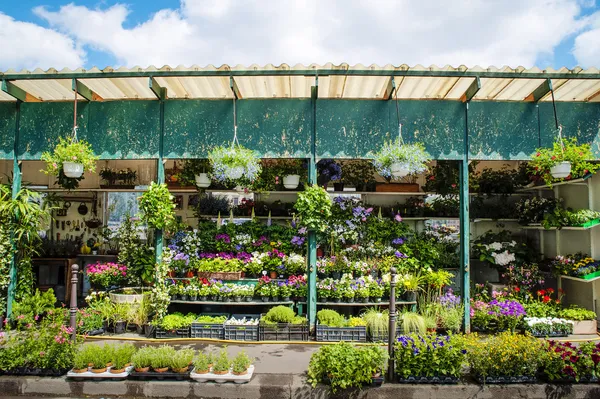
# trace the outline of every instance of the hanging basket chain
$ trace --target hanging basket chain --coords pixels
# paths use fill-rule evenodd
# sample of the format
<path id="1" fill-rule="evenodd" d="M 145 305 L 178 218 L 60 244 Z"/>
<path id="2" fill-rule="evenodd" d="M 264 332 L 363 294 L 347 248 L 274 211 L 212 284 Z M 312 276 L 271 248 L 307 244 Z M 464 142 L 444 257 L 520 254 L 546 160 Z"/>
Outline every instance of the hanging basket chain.
<path id="1" fill-rule="evenodd" d="M 72 140 L 74 144 L 78 141 L 77 136 L 77 128 L 78 130 L 77 121 L 77 99 L 78 101 L 77 94 L 77 90 L 75 87 L 74 92 L 74 115 L 73 132 L 73 136 Z"/>
<path id="2" fill-rule="evenodd" d="M 234 149 L 236 143 L 238 147 L 241 147 L 238 140 L 237 133 L 237 116 L 236 103 L 236 99 L 234 95 L 233 102 L 233 120 L 234 134 L 233 139 L 231 144 L 231 148 Z"/>
<path id="3" fill-rule="evenodd" d="M 398 127 L 398 133 L 399 137 L 398 137 L 400 145 L 404 145 L 402 134 L 402 125 L 400 121 L 399 111 L 398 94 L 398 90 L 396 90 L 395 95 L 395 102 L 397 119 Z"/>

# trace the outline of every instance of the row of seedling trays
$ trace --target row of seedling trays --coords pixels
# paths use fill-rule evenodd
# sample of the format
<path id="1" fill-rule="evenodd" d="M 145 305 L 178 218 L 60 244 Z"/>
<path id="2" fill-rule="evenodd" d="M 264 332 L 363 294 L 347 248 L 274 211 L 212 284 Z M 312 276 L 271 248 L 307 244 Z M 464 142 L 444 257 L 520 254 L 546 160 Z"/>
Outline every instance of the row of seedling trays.
<path id="1" fill-rule="evenodd" d="M 309 328 L 308 323 L 300 324 L 285 323 L 269 324 L 260 321 L 261 315 L 242 314 L 244 315 L 233 315 L 223 323 L 207 323 L 193 322 L 190 327 L 169 331 L 159 328 L 155 329 L 155 338 L 161 339 L 168 338 L 194 338 L 217 339 L 244 341 L 309 341 Z M 316 329 L 316 341 L 323 342 L 336 342 L 340 341 L 353 342 L 367 342 L 366 326 L 348 327 L 330 327 L 317 324 Z"/>

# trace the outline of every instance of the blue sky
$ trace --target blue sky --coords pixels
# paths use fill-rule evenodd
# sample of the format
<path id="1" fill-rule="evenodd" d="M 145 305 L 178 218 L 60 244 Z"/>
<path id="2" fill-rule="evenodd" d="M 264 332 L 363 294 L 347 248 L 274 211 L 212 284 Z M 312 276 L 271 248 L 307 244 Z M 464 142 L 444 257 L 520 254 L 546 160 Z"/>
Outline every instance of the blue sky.
<path id="1" fill-rule="evenodd" d="M 320 0 L 130 0 L 121 2 L 113 0 L 31 0 L 13 1 L 3 0 L 0 6 L 0 69 L 84 67 L 170 65 L 268 64 L 325 63 L 401 64 L 489 66 L 560 67 L 600 67 L 600 8 L 594 0 L 451 0 L 441 1 L 419 0 Z"/>

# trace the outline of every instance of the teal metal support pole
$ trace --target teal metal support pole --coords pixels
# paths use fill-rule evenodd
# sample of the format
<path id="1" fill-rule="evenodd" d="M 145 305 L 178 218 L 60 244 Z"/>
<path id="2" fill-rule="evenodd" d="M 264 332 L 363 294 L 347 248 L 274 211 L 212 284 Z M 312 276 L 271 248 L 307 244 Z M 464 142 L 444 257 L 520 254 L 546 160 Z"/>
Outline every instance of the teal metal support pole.
<path id="1" fill-rule="evenodd" d="M 466 101 L 465 116 L 464 156 L 460 164 L 460 257 L 461 261 L 460 273 L 463 280 L 462 287 L 462 295 L 464 307 L 464 311 L 463 328 L 466 333 L 470 333 L 470 227 L 469 204 L 469 163 L 468 156 L 469 152 L 468 127 L 468 113 L 469 103 Z"/>
<path id="2" fill-rule="evenodd" d="M 18 160 L 19 131 L 20 129 L 20 109 L 21 101 L 18 100 L 16 104 L 16 118 L 13 154 L 13 171 L 12 194 L 12 198 L 15 200 L 21 188 L 21 166 Z M 16 242 L 14 240 L 14 232 L 11 232 L 11 238 L 13 249 L 13 254 L 9 274 L 9 284 L 7 292 L 7 305 L 6 314 L 7 318 L 10 318 L 12 312 L 12 308 L 15 296 L 17 281 L 17 262 L 18 258 Z"/>
<path id="3" fill-rule="evenodd" d="M 309 322 L 312 328 L 316 323 L 317 303 L 317 295 L 316 282 L 317 274 L 316 270 L 317 252 L 317 239 L 315 231 L 309 231 L 308 236 L 308 287 L 307 310 Z M 316 77 L 315 86 L 311 87 L 312 119 L 311 152 L 308 167 L 308 179 L 310 184 L 316 184 L 317 180 L 316 159 L 316 104 L 318 93 L 318 77 Z"/>
<path id="4" fill-rule="evenodd" d="M 157 162 L 157 183 L 161 184 L 165 182 L 165 169 L 163 160 L 164 148 L 164 111 L 165 105 L 164 100 L 165 96 L 164 94 L 165 88 L 161 94 L 160 103 L 160 115 L 159 122 L 160 126 L 159 147 L 159 156 Z M 155 232 L 155 248 L 156 262 L 160 263 L 162 259 L 163 246 L 164 240 L 164 234 L 163 230 L 157 229 Z"/>

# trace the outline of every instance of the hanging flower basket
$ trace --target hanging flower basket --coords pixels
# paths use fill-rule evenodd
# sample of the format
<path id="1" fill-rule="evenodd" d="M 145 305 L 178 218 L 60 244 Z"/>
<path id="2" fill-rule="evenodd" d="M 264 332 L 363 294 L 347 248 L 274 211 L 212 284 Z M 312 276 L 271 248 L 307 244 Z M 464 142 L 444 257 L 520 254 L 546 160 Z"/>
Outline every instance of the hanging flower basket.
<path id="1" fill-rule="evenodd" d="M 259 160 L 253 151 L 238 145 L 238 146 L 227 147 L 221 146 L 214 148 L 208 155 L 211 165 L 213 169 L 212 174 L 213 179 L 221 183 L 233 183 L 243 186 L 248 186 L 259 176 L 261 169 Z"/>
<path id="2" fill-rule="evenodd" d="M 305 191 L 299 193 L 295 207 L 301 220 L 301 224 L 310 230 L 319 231 L 323 232 L 327 227 L 327 220 L 331 217 L 332 213 L 331 209 L 332 205 L 332 201 L 328 193 L 321 187 L 317 185 L 314 185 L 307 187 Z"/>
<path id="3" fill-rule="evenodd" d="M 283 184 L 286 189 L 296 189 L 298 186 L 300 182 L 300 175 L 295 174 L 293 175 L 288 175 L 283 177 Z"/>
<path id="4" fill-rule="evenodd" d="M 195 181 L 197 186 L 201 188 L 206 188 L 210 186 L 211 182 L 211 180 L 208 174 L 209 173 L 201 173 L 197 175 L 195 175 Z"/>
<path id="5" fill-rule="evenodd" d="M 393 142 L 386 143 L 375 155 L 373 164 L 380 175 L 388 180 L 401 178 L 409 175 L 423 172 L 427 170 L 427 164 L 430 160 L 430 156 L 426 151 L 423 143 L 408 144 L 404 144 L 400 137 Z"/>
<path id="6" fill-rule="evenodd" d="M 529 166 L 532 173 L 542 179 L 549 188 L 558 179 L 564 179 L 569 180 L 583 177 L 596 172 L 600 165 L 589 162 L 595 158 L 589 144 L 585 144 L 577 145 L 577 138 L 566 139 L 562 138 L 559 130 L 559 136 L 557 140 L 551 148 L 539 148 L 532 154 Z"/>
<path id="7" fill-rule="evenodd" d="M 41 159 L 46 162 L 46 169 L 41 171 L 48 175 L 53 175 L 58 177 L 58 184 L 67 189 L 73 189 L 78 187 L 79 183 L 83 178 L 83 172 L 95 172 L 96 168 L 96 162 L 99 158 L 94 153 L 89 143 L 83 140 L 79 141 L 75 137 L 65 138 L 61 137 L 53 152 L 43 152 Z"/>

